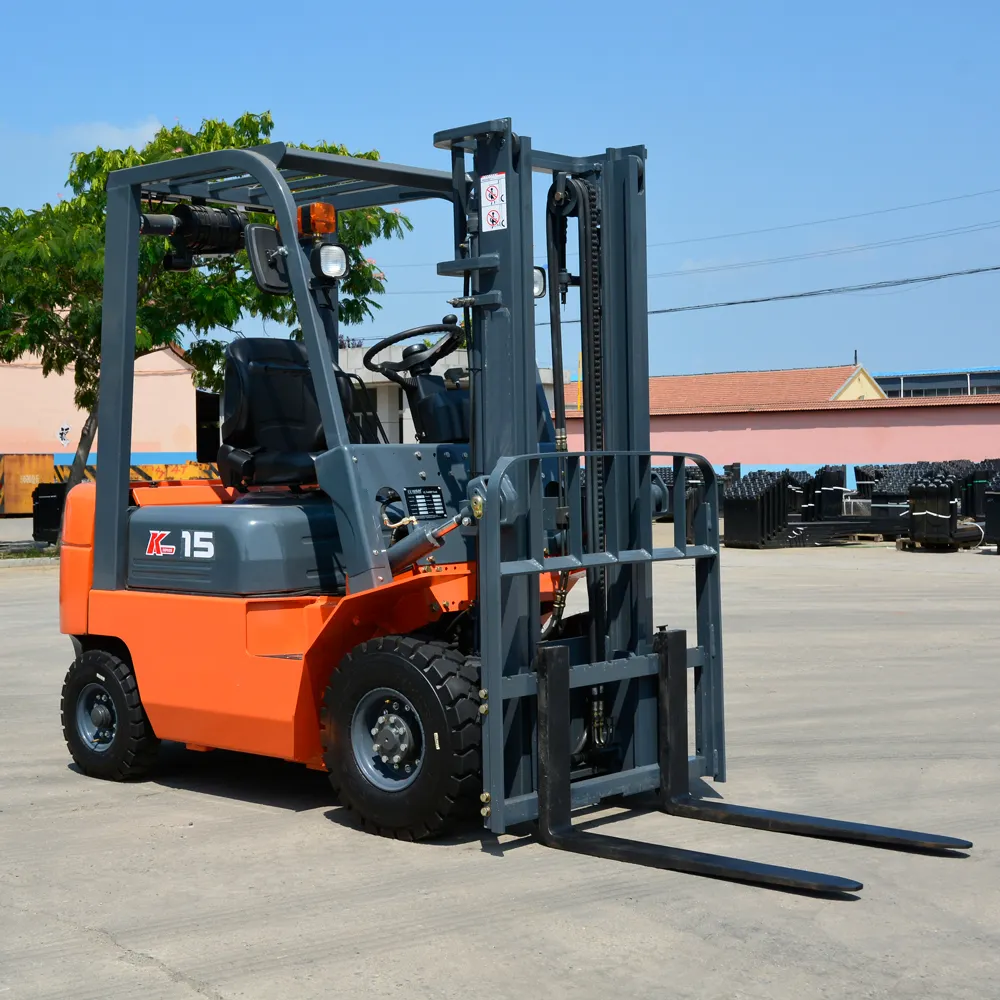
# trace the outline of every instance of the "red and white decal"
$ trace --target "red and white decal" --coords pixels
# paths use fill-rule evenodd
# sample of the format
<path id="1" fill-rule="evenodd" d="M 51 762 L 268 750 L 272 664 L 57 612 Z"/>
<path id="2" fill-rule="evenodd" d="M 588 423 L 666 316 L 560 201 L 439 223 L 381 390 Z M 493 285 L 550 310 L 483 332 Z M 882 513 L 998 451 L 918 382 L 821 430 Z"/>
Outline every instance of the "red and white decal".
<path id="1" fill-rule="evenodd" d="M 164 531 L 150 530 L 150 537 L 147 545 L 146 556 L 160 556 L 173 555 L 176 550 L 175 546 L 163 544 L 164 540 L 170 533 L 170 531 Z"/>

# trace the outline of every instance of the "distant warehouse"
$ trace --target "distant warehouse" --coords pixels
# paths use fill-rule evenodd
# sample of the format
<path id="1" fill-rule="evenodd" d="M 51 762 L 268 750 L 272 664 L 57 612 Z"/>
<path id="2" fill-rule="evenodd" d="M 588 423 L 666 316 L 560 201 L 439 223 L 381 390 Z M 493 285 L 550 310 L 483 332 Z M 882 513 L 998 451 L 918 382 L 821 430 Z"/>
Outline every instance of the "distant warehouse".
<path id="1" fill-rule="evenodd" d="M 652 448 L 703 454 L 717 467 L 737 461 L 750 468 L 813 467 L 828 464 L 876 464 L 968 458 L 974 460 L 1000 455 L 1000 372 L 993 392 L 989 381 L 973 382 L 973 372 L 960 374 L 943 385 L 910 385 L 911 375 L 892 374 L 875 378 L 861 366 L 850 366 L 651 377 L 649 381 Z M 583 448 L 582 413 L 571 409 L 567 414 L 571 448 Z M 973 392 L 937 394 L 959 380 Z"/>

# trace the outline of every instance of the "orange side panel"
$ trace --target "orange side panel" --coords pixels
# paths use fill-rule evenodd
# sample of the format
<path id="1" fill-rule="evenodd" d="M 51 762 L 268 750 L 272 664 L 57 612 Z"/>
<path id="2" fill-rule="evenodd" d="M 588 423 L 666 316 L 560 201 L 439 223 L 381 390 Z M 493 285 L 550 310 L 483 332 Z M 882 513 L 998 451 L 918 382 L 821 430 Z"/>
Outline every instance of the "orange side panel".
<path id="1" fill-rule="evenodd" d="M 173 482 L 133 483 L 131 487 L 136 504 L 141 507 L 159 505 L 202 505 L 228 503 L 232 502 L 236 495 L 235 489 L 224 487 L 219 481 L 196 481 Z"/>
<path id="2" fill-rule="evenodd" d="M 446 612 L 466 608 L 473 596 L 474 578 L 465 564 L 407 573 L 386 586 L 345 598 L 325 597 L 257 599 L 225 598 L 126 591 L 90 593 L 90 632 L 120 637 L 130 650 L 142 700 L 155 732 L 160 738 L 297 760 L 316 766 L 321 764 L 320 705 L 330 673 L 352 646 L 376 635 L 411 632 Z"/>
<path id="3" fill-rule="evenodd" d="M 302 759 L 303 749 L 295 747 L 299 696 L 302 685 L 304 644 L 309 623 L 304 612 L 312 605 L 336 604 L 337 598 L 276 599 L 272 601 L 122 591 L 114 592 L 92 591 L 90 597 L 90 631 L 120 637 L 130 650 L 141 697 L 154 730 L 160 738 L 292 759 Z M 315 756 L 319 738 L 315 731 L 308 747 L 309 756 Z M 313 628 L 319 627 L 322 617 L 312 616 Z M 248 629 L 248 608 L 254 624 Z M 317 718 L 314 706 L 309 706 L 313 720 Z"/>
<path id="4" fill-rule="evenodd" d="M 93 577 L 93 548 L 96 489 L 92 483 L 82 483 L 73 489 L 67 497 L 63 540 L 60 555 L 60 629 L 64 634 L 80 635 L 89 633 L 88 611 L 89 598 Z"/>
<path id="5" fill-rule="evenodd" d="M 75 545 L 93 545 L 96 495 L 95 483 L 85 482 L 78 485 L 71 490 L 66 500 L 64 523 L 63 541 Z"/>
<path id="6" fill-rule="evenodd" d="M 262 600 L 248 601 L 246 605 L 246 648 L 249 653 L 258 656 L 278 656 L 296 654 L 302 656 L 312 638 L 307 632 L 306 606 L 299 600 L 287 600 Z"/>

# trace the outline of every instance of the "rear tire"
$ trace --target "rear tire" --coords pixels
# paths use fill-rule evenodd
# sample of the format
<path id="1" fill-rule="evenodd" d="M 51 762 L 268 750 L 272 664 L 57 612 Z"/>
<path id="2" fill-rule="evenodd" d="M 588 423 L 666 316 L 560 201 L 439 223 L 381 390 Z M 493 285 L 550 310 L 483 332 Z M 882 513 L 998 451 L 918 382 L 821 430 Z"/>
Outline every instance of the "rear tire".
<path id="1" fill-rule="evenodd" d="M 122 781 L 143 776 L 155 759 L 159 744 L 142 706 L 133 670 L 125 660 L 105 650 L 89 650 L 81 654 L 71 665 L 64 681 L 60 706 L 63 734 L 72 758 L 85 774 L 102 779 Z"/>
<path id="2" fill-rule="evenodd" d="M 411 841 L 442 834 L 456 819 L 473 814 L 481 787 L 478 661 L 469 659 L 451 644 L 402 636 L 389 636 L 362 643 L 347 654 L 333 673 L 324 696 L 323 721 L 324 758 L 332 784 L 343 805 L 357 815 L 367 829 L 382 835 Z"/>

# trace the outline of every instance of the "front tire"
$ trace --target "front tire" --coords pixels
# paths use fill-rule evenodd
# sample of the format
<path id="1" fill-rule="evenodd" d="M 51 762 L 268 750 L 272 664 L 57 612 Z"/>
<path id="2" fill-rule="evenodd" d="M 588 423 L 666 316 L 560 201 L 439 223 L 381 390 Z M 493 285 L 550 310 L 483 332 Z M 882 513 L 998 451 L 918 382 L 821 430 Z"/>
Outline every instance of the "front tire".
<path id="1" fill-rule="evenodd" d="M 413 841 L 441 834 L 460 816 L 472 814 L 481 785 L 478 665 L 452 645 L 401 636 L 389 636 L 362 643 L 347 654 L 333 673 L 324 697 L 323 728 L 324 756 L 332 784 L 342 804 L 357 815 L 367 829 L 382 835 Z"/>
<path id="2" fill-rule="evenodd" d="M 130 665 L 120 657 L 103 650 L 88 650 L 80 655 L 71 665 L 64 681 L 60 706 L 63 734 L 72 758 L 85 774 L 102 779 L 122 781 L 143 776 L 155 758 L 159 744 L 142 706 L 134 673 Z"/>

